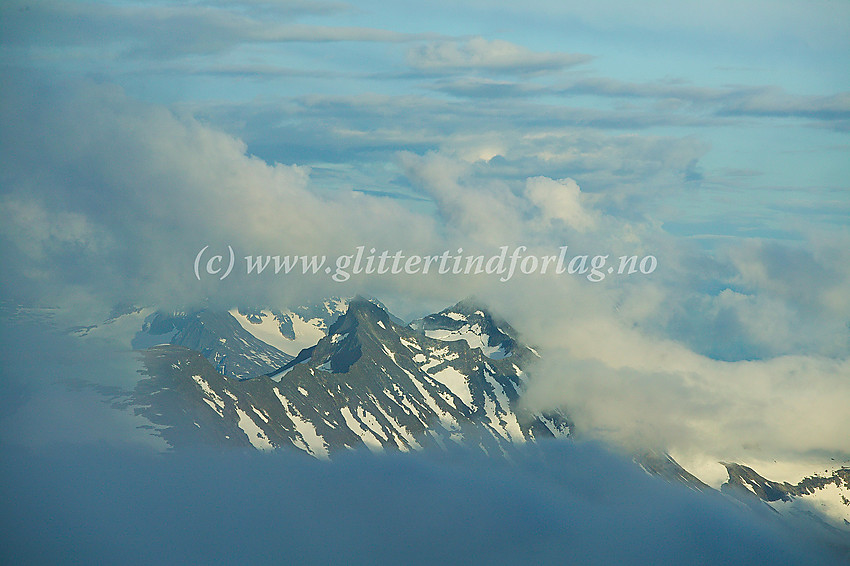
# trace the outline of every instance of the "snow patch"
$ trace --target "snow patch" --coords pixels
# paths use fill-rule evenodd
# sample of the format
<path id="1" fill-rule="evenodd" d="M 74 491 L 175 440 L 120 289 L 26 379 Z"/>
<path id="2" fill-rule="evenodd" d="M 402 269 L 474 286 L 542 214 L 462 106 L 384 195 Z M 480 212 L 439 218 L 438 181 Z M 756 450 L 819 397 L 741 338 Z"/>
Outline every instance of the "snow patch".
<path id="1" fill-rule="evenodd" d="M 373 452 L 383 452 L 383 446 L 376 436 L 367 428 L 362 425 L 355 418 L 348 407 L 343 407 L 340 411 L 345 421 L 347 427 L 362 440 L 369 450 Z"/>
<path id="2" fill-rule="evenodd" d="M 448 313 L 443 313 L 446 317 L 454 320 L 461 321 L 466 321 L 468 320 L 466 316 L 459 313 L 451 312 L 446 312 Z"/>
<path id="3" fill-rule="evenodd" d="M 261 323 L 251 322 L 246 315 L 242 315 L 237 309 L 233 309 L 228 312 L 238 321 L 242 328 L 263 342 L 291 356 L 297 356 L 302 349 L 314 346 L 325 334 L 323 329 L 324 323 L 323 319 L 315 318 L 308 321 L 291 311 L 284 312 L 291 318 L 295 339 L 291 340 L 280 333 L 280 324 L 273 313 L 267 309 L 260 312 Z"/>
<path id="4" fill-rule="evenodd" d="M 214 410 L 219 416 L 223 418 L 224 417 L 223 412 L 222 410 L 209 399 L 205 398 L 201 399 Z"/>
<path id="5" fill-rule="evenodd" d="M 480 348 L 486 356 L 496 359 L 507 357 L 508 355 L 501 346 L 489 346 L 490 337 L 483 330 L 478 322 L 471 324 L 466 324 L 455 330 L 441 329 L 424 331 L 427 337 L 443 341 L 452 342 L 462 340 L 466 341 L 471 349 Z"/>
<path id="6" fill-rule="evenodd" d="M 375 435 L 380 437 L 387 441 L 389 440 L 382 427 L 373 414 L 359 406 L 357 408 L 357 415 L 360 421 L 370 429 Z"/>
<path id="7" fill-rule="evenodd" d="M 264 414 L 264 413 L 253 406 L 251 406 L 251 408 L 256 415 L 267 424 L 269 423 L 269 419 L 267 415 Z"/>
<path id="8" fill-rule="evenodd" d="M 301 438 L 304 444 L 303 449 L 317 458 L 325 460 L 329 459 L 329 453 L 328 446 L 324 439 L 318 432 L 317 428 L 310 422 L 306 420 L 297 411 L 294 406 L 290 404 L 286 398 L 282 396 L 278 389 L 274 388 L 273 391 L 281 403 L 288 418 L 292 421 L 297 433 Z"/>
<path id="9" fill-rule="evenodd" d="M 472 396 L 466 376 L 453 367 L 449 366 L 431 375 L 432 378 L 445 386 L 465 404 L 470 408 L 474 408 L 473 403 Z"/>
<path id="10" fill-rule="evenodd" d="M 260 450 L 272 450 L 274 447 L 269 440 L 263 431 L 244 411 L 237 407 L 235 408 L 239 419 L 237 425 L 247 436 L 251 444 L 256 448 Z"/>
<path id="11" fill-rule="evenodd" d="M 220 416 L 224 416 L 222 410 L 225 406 L 224 402 L 202 377 L 199 375 L 193 375 L 192 379 L 200 386 L 206 397 L 204 399 Z M 215 405 L 212 405 L 214 401 Z"/>
<path id="12" fill-rule="evenodd" d="M 459 430 L 459 425 L 455 418 L 448 412 L 440 408 L 438 404 L 435 400 L 418 380 L 412 376 L 411 377 L 412 381 L 424 399 L 426 404 L 438 417 L 444 428 L 451 430 Z"/>
<path id="13" fill-rule="evenodd" d="M 539 416 L 538 418 L 547 429 L 552 433 L 555 438 L 568 438 L 570 430 L 568 426 L 563 427 L 550 418 L 543 416 Z"/>
<path id="14" fill-rule="evenodd" d="M 485 394 L 485 410 L 492 428 L 505 438 L 515 443 L 524 443 L 526 439 L 519 424 L 515 415 L 510 408 L 509 400 L 502 387 L 496 380 L 492 378 L 489 372 L 485 370 L 484 374 L 486 382 L 490 385 L 496 398 L 494 401 L 490 396 Z"/>
<path id="15" fill-rule="evenodd" d="M 390 424 L 397 438 L 397 442 L 396 443 L 401 451 L 407 451 L 409 447 L 415 450 L 420 450 L 421 447 L 409 429 L 399 423 L 385 410 L 374 396 L 370 394 L 370 396 L 378 409 Z"/>

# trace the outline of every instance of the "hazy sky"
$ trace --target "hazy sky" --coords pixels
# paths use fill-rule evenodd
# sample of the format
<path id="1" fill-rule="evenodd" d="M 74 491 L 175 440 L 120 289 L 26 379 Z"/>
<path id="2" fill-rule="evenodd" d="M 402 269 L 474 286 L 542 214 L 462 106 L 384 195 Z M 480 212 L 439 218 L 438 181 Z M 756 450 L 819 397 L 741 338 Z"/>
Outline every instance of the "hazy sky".
<path id="1" fill-rule="evenodd" d="M 474 293 L 500 311 L 533 343 L 546 347 L 550 361 L 530 398 L 583 414 L 587 428 L 619 441 L 659 443 L 685 453 L 697 446 L 717 457 L 798 458 L 848 453 L 850 390 L 850 168 L 848 130 L 850 123 L 850 5 L 846 2 L 397 2 L 215 1 L 201 2 L 4 2 L 0 8 L 0 197 L 3 297 L 14 304 L 60 306 L 77 324 L 102 322 L 116 303 L 174 306 L 200 303 L 290 305 L 328 295 L 374 294 L 401 316 L 419 315 Z M 221 250 L 231 244 L 238 254 L 341 254 L 357 245 L 425 254 L 460 248 L 487 254 L 518 244 L 547 255 L 568 244 L 572 253 L 656 256 L 655 273 L 592 283 L 581 277 L 517 278 L 506 284 L 482 277 L 360 277 L 341 285 L 321 277 L 247 277 L 195 280 L 191 265 L 199 249 Z"/>

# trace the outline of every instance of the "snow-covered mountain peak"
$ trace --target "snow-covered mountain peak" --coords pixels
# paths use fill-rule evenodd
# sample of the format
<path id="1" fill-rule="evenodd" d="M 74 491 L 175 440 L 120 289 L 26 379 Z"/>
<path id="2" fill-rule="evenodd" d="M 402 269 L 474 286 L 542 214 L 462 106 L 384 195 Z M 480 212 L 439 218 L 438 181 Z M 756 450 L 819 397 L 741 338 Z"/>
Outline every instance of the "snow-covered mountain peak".
<path id="1" fill-rule="evenodd" d="M 472 348 L 479 348 L 485 356 L 492 359 L 510 358 L 518 347 L 533 353 L 530 348 L 518 345 L 517 333 L 508 323 L 495 317 L 482 305 L 473 299 L 466 299 L 450 307 L 411 323 L 411 327 L 423 333 L 430 338 L 449 342 L 464 340 Z"/>

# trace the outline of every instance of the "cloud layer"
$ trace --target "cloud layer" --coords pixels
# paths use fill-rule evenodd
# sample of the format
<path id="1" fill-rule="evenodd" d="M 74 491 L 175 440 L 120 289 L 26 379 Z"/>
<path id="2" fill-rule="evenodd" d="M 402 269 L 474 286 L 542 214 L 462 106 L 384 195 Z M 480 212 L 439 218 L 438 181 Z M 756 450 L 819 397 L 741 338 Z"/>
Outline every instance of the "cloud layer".
<path id="1" fill-rule="evenodd" d="M 543 446 L 537 454 L 519 451 L 512 465 L 461 453 L 452 455 L 451 463 L 415 455 L 375 457 L 357 453 L 332 465 L 282 454 L 204 453 L 158 457 L 150 454 L 98 448 L 60 448 L 48 454 L 11 450 L 0 464 L 0 486 L 5 504 L 0 520 L 4 535 L 3 557 L 25 562 L 64 561 L 181 564 L 199 562 L 274 561 L 284 560 L 305 564 L 348 563 L 462 564 L 479 563 L 496 564 L 578 562 L 589 564 L 651 564 L 698 560 L 713 563 L 760 564 L 829 564 L 831 556 L 727 503 L 659 481 L 593 446 Z"/>

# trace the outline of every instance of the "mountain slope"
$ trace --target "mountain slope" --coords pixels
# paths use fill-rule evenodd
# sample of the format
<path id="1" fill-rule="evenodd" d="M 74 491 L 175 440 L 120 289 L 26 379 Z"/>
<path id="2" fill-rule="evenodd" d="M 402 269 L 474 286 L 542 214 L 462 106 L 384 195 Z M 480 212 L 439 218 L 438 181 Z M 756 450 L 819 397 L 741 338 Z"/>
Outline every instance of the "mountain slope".
<path id="1" fill-rule="evenodd" d="M 210 308 L 183 313 L 169 313 L 158 311 L 147 318 L 142 329 L 132 341 L 133 348 L 140 349 L 156 344 L 168 343 L 185 347 L 200 353 L 212 363 L 220 371 L 230 377 L 237 379 L 245 379 L 263 374 L 291 360 L 291 356 L 258 338 L 244 329 L 230 313 L 216 311 Z"/>
<path id="2" fill-rule="evenodd" d="M 796 484 L 768 480 L 749 467 L 734 463 L 723 463 L 730 478 L 720 489 L 737 497 L 756 498 L 780 513 L 797 514 L 803 513 L 816 509 L 823 515 L 829 517 L 834 525 L 847 528 L 850 533 L 850 468 L 842 467 L 826 475 L 815 475 L 804 478 Z"/>
<path id="3" fill-rule="evenodd" d="M 741 502 L 765 516 L 795 531 L 800 532 L 832 548 L 850 562 L 850 468 L 842 467 L 829 473 L 807 477 L 795 484 L 768 480 L 749 467 L 735 463 L 725 463 L 729 478 L 721 487 L 721 492 Z"/>
<path id="4" fill-rule="evenodd" d="M 328 329 L 338 316 L 347 310 L 347 300 L 333 297 L 315 304 L 300 306 L 289 310 L 247 309 L 241 308 L 228 311 L 245 330 L 254 336 L 290 356 L 296 356 L 302 349 L 313 346 L 326 334 Z"/>
<path id="5" fill-rule="evenodd" d="M 707 492 L 713 491 L 713 489 L 698 478 L 686 470 L 667 453 L 650 450 L 635 455 L 632 460 L 651 475 L 658 476 L 672 482 L 680 483 L 696 491 Z"/>
<path id="6" fill-rule="evenodd" d="M 525 412 L 518 406 L 526 375 L 521 368 L 534 353 L 511 338 L 510 355 L 493 360 L 463 340 L 441 341 L 395 323 L 382 307 L 358 297 L 315 346 L 302 351 L 295 359 L 268 374 L 241 381 L 221 377 L 200 355 L 176 346 L 157 346 L 144 354 L 150 377 L 137 387 L 132 403 L 155 423 L 171 427 L 163 437 L 175 446 L 198 439 L 217 439 L 226 444 L 249 444 L 260 449 L 293 447 L 316 457 L 327 457 L 335 451 L 364 445 L 372 450 L 405 451 L 443 445 L 447 441 L 473 443 L 489 453 L 507 445 L 540 438 L 569 435 L 569 424 L 562 414 L 538 415 Z"/>

